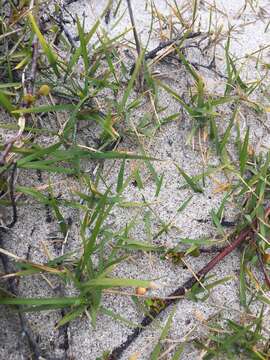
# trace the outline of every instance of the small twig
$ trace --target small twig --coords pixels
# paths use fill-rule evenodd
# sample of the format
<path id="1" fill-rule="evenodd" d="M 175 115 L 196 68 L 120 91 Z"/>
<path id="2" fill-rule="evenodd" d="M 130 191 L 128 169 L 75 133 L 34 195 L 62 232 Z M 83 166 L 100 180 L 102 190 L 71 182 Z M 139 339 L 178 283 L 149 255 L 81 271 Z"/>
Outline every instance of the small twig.
<path id="1" fill-rule="evenodd" d="M 212 63 L 212 62 L 208 65 L 206 65 L 194 62 L 191 62 L 191 65 L 195 67 L 197 69 L 199 67 L 201 67 L 213 72 L 213 73 L 221 78 L 226 79 L 228 79 L 228 77 L 217 70 L 211 65 Z"/>
<path id="2" fill-rule="evenodd" d="M 112 9 L 113 1 L 114 0 L 110 0 L 108 4 L 108 5 L 104 18 L 106 24 L 108 25 L 110 21 L 110 17 Z"/>
<path id="3" fill-rule="evenodd" d="M 80 1 L 78 0 L 66 0 L 66 5 L 69 5 L 75 2 Z"/>
<path id="4" fill-rule="evenodd" d="M 155 48 L 145 54 L 144 59 L 145 61 L 148 60 L 154 59 L 155 57 L 158 53 L 160 51 L 167 47 L 182 41 L 185 39 L 191 39 L 197 37 L 201 35 L 201 32 L 190 32 L 192 33 L 184 34 L 183 36 L 175 38 L 176 39 L 169 40 L 161 43 Z M 130 70 L 130 74 L 132 74 L 135 68 L 136 64 L 135 62 L 134 65 L 133 63 Z"/>
<path id="5" fill-rule="evenodd" d="M 108 360 L 119 360 L 125 350 L 133 343 L 143 330 L 143 328 L 149 325 L 169 306 L 174 303 L 178 301 L 178 299 L 173 297 L 180 297 L 186 294 L 186 292 L 192 288 L 192 286 L 200 281 L 222 260 L 229 254 L 238 247 L 245 240 L 253 233 L 252 227 L 248 227 L 241 231 L 240 233 L 232 243 L 226 247 L 217 255 L 205 266 L 194 276 L 190 277 L 183 285 L 178 288 L 168 296 L 168 299 L 163 300 L 163 306 L 159 308 L 152 308 L 147 316 L 144 317 L 139 327 L 135 328 L 131 334 L 127 337 L 126 341 L 114 349 L 108 358 Z"/>
<path id="6" fill-rule="evenodd" d="M 199 248 L 199 252 L 201 253 L 205 253 L 207 254 L 219 252 L 224 250 L 225 248 L 226 247 L 212 246 L 208 248 L 207 247 L 203 248 Z"/>
<path id="7" fill-rule="evenodd" d="M 127 2 L 129 15 L 132 26 L 133 34 L 135 42 L 137 54 L 139 59 L 141 55 L 141 47 L 138 34 L 136 29 L 135 22 L 132 9 L 131 2 L 130 0 L 126 0 Z M 141 89 L 143 88 L 144 82 L 144 65 L 142 62 L 142 66 L 138 74 L 138 88 Z M 134 64 L 134 68 L 133 71 L 135 69 L 135 65 Z"/>
<path id="8" fill-rule="evenodd" d="M 135 24 L 134 15 L 133 17 L 133 12 L 130 0 L 126 0 L 127 2 L 129 14 L 131 22 L 134 37 L 137 53 L 139 57 L 141 53 L 141 48 L 139 39 Z"/>
<path id="9" fill-rule="evenodd" d="M 185 39 L 191 39 L 197 37 L 201 35 L 201 32 L 192 32 L 188 34 L 185 34 L 182 36 L 181 37 L 166 41 L 167 42 L 163 42 L 157 46 L 157 47 L 150 51 L 145 55 L 145 60 L 154 59 L 158 52 L 169 46 L 173 44 L 178 44 L 176 43 Z"/>

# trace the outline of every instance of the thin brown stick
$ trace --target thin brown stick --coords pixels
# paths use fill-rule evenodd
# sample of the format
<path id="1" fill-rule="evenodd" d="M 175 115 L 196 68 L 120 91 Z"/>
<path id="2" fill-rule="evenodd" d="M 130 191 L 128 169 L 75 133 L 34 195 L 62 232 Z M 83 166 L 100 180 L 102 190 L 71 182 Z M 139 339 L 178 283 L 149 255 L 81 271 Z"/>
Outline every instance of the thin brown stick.
<path id="1" fill-rule="evenodd" d="M 135 24 L 134 15 L 133 17 L 133 12 L 130 0 L 126 0 L 127 2 L 129 14 L 132 26 L 133 33 L 136 47 L 137 52 L 138 56 L 140 56 L 141 50 L 140 42 L 139 39 Z"/>
<path id="2" fill-rule="evenodd" d="M 151 50 L 145 54 L 144 59 L 145 61 L 150 60 L 155 58 L 159 51 L 160 51 L 174 44 L 177 45 L 177 44 L 185 39 L 190 39 L 195 38 L 201 35 L 203 33 L 199 32 L 188 32 L 190 33 L 185 33 L 181 36 L 161 43 L 155 48 Z M 137 63 L 133 63 L 130 69 L 130 74 L 132 74 L 135 68 L 136 64 Z"/>
<path id="3" fill-rule="evenodd" d="M 136 29 L 135 22 L 132 9 L 131 2 L 130 0 L 126 0 L 127 2 L 130 20 L 132 25 L 133 34 L 135 42 L 137 54 L 139 59 L 141 53 L 141 47 L 138 34 Z M 138 74 L 138 87 L 139 89 L 143 89 L 144 81 L 144 65 L 142 62 L 142 66 Z"/>
<path id="4" fill-rule="evenodd" d="M 253 227 L 244 228 L 232 243 L 226 247 L 218 254 L 205 266 L 196 274 L 188 279 L 185 283 L 169 295 L 167 299 L 162 302 L 162 306 L 158 308 L 152 308 L 147 316 L 144 317 L 140 325 L 136 328 L 133 331 L 127 338 L 125 342 L 124 342 L 113 350 L 108 359 L 109 360 L 119 360 L 126 349 L 133 343 L 143 330 L 143 328 L 149 325 L 170 305 L 175 303 L 179 300 L 178 297 L 185 295 L 186 292 L 191 289 L 193 285 L 201 281 L 217 264 L 238 247 L 250 236 L 253 234 Z M 252 224 L 255 225 L 255 222 Z"/>

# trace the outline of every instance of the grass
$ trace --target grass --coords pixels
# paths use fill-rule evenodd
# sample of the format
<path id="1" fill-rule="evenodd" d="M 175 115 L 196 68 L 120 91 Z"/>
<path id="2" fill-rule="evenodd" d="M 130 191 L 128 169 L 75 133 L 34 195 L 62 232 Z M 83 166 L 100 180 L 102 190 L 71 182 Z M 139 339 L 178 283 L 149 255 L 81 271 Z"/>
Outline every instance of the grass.
<path id="1" fill-rule="evenodd" d="M 255 117 L 262 117 L 267 106 L 264 101 L 254 100 L 253 94 L 259 91 L 267 92 L 267 71 L 251 82 L 242 75 L 245 64 L 234 57 L 230 49 L 235 29 L 229 29 L 223 50 L 227 74 L 223 75 L 223 92 L 212 93 L 208 90 L 206 81 L 189 53 L 194 47 L 202 52 L 203 34 L 196 34 L 200 1 L 192 1 L 191 8 L 179 7 L 175 1 L 170 6 L 173 16 L 169 17 L 159 13 L 154 2 L 150 6 L 152 21 L 148 43 L 155 25 L 159 23 L 160 37 L 164 40 L 164 24 L 170 29 L 167 46 L 158 50 L 156 56 L 141 45 L 130 5 L 128 10 L 134 26 L 113 37 L 103 29 L 102 22 L 111 7 L 111 1 L 90 29 L 86 27 L 84 19 L 70 16 L 64 8 L 52 2 L 52 13 L 36 1 L 20 2 L 17 7 L 10 1 L 0 3 L 0 106 L 4 116 L 0 126 L 3 136 L 0 146 L 1 159 L 0 205 L 8 208 L 14 219 L 1 226 L 0 252 L 4 270 L 1 274 L 0 304 L 10 306 L 21 313 L 60 310 L 62 315 L 56 326 L 67 329 L 69 323 L 83 316 L 89 318 L 94 328 L 100 326 L 101 313 L 137 330 L 138 326 L 107 306 L 106 298 L 110 295 L 131 297 L 141 313 L 150 313 L 155 307 L 159 313 L 167 298 L 151 296 L 150 291 L 156 288 L 155 280 L 151 274 L 144 279 L 137 273 L 132 277 L 120 276 L 122 266 L 144 254 L 151 260 L 153 256 L 173 267 L 187 266 L 190 256 L 194 260 L 219 244 L 224 244 L 247 227 L 252 228 L 252 239 L 246 242 L 239 258 L 239 303 L 247 314 L 252 314 L 254 303 L 269 307 L 269 214 L 267 207 L 270 192 L 269 171 L 270 152 L 256 153 L 252 147 L 252 129 L 247 125 L 242 132 L 241 115 L 246 110 Z M 203 359 L 224 357 L 234 359 L 240 353 L 255 359 L 268 359 L 269 352 L 263 326 L 264 310 L 259 315 L 241 323 L 227 318 L 218 324 L 207 323 L 209 327 L 205 343 L 198 339 L 192 341 L 204 351 Z M 155 155 L 153 149 L 156 139 L 182 115 L 189 125 L 186 147 L 194 150 L 194 144 L 199 144 L 204 165 L 192 176 L 186 163 L 170 160 L 170 175 L 177 174 L 180 184 L 179 191 L 188 193 L 182 203 L 178 202 L 170 219 L 164 219 L 155 205 L 162 201 L 168 170 L 159 170 L 166 162 Z M 61 252 L 46 248 L 47 261 L 33 261 L 16 256 L 3 241 L 6 229 L 22 224 L 21 211 L 32 205 L 48 209 L 59 228 Z M 169 237 L 177 227 L 176 220 L 207 191 L 208 184 L 221 174 L 227 183 L 219 183 L 216 192 L 224 192 L 218 208 L 212 208 L 209 219 L 216 231 L 215 240 L 211 236 L 197 239 L 178 237 L 178 244 L 172 248 L 160 242 L 163 236 Z M 22 278 L 32 279 L 37 276 L 60 283 L 62 290 L 53 296 L 21 297 L 12 280 Z M 193 302 L 206 302 L 219 287 L 236 278 L 229 275 L 222 278 L 207 277 L 194 284 L 184 297 Z M 151 360 L 163 358 L 171 353 L 171 359 L 180 359 L 189 339 L 164 349 L 173 321 L 174 310 L 170 315 L 150 356 Z M 177 65 L 190 86 L 180 94 L 178 84 L 165 74 L 155 72 L 165 60 L 171 70 Z M 221 30 L 213 21 L 213 13 L 219 9 L 211 7 L 209 14 L 208 47 L 215 52 Z M 232 231 L 227 229 L 224 215 L 228 206 L 233 206 L 238 214 Z M 80 242 L 74 246 L 71 239 L 72 225 L 66 215 L 75 212 L 79 223 L 76 236 Z M 133 200 L 128 195 L 134 187 L 141 196 L 153 181 L 153 200 L 143 197 Z M 127 214 L 125 224 L 111 227 L 111 222 L 120 210 Z M 62 195 L 56 181 L 67 183 L 70 178 L 76 185 Z M 128 58 L 122 52 L 131 48 L 136 56 L 129 75 Z M 163 103 L 163 93 L 170 98 L 170 104 L 177 104 L 179 109 L 176 113 Z M 114 13 L 116 27 L 122 16 L 120 0 Z M 42 185 L 28 179 L 39 173 L 46 179 Z M 75 37 L 66 25 L 65 18 L 74 23 Z M 125 41 L 131 30 L 135 37 L 135 45 Z M 83 129 L 88 131 L 90 145 L 84 142 Z M 143 240 L 137 232 L 137 225 L 143 225 Z M 262 62 L 260 53 L 254 52 L 256 64 Z M 142 298 L 136 292 L 139 287 L 147 292 Z M 210 165 L 209 157 L 216 157 L 216 166 Z M 206 71 L 217 73 L 211 62 Z M 104 358 L 109 358 L 111 350 L 104 349 Z M 122 150 L 121 141 L 127 147 L 137 151 Z M 228 114 L 225 123 L 223 112 L 225 108 Z M 145 111 L 145 100 L 151 110 Z M 263 276 L 258 280 L 257 271 Z M 177 200 L 177 194 L 170 195 Z M 128 216 L 130 210 L 134 218 Z"/>
<path id="2" fill-rule="evenodd" d="M 268 343 L 267 338 L 264 337 L 262 333 L 262 324 L 263 310 L 261 314 L 253 319 L 249 320 L 247 324 L 240 324 L 230 320 L 226 320 L 225 326 L 220 324 L 210 323 L 209 325 L 212 329 L 212 333 L 209 337 L 210 342 L 208 346 L 203 345 L 202 342 L 198 343 L 205 351 L 204 359 L 212 359 L 223 355 L 230 359 L 236 358 L 240 356 L 245 356 L 251 359 L 265 359 L 269 354 Z"/>

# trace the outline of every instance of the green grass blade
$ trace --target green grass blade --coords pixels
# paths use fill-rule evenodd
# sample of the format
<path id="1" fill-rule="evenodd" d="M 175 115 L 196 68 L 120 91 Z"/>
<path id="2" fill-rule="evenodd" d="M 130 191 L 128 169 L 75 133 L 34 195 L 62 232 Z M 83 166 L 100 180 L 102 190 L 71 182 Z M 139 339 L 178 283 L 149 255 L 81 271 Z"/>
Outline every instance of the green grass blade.
<path id="1" fill-rule="evenodd" d="M 92 279 L 81 285 L 82 290 L 83 289 L 96 288 L 103 288 L 124 287 L 142 287 L 149 288 L 151 285 L 151 281 L 145 280 L 130 279 L 122 278 L 105 278 L 101 277 L 101 278 Z"/>
<path id="2" fill-rule="evenodd" d="M 78 62 L 79 59 L 82 54 L 82 50 L 81 46 L 79 47 L 78 47 L 71 58 L 70 62 L 69 62 L 66 73 L 66 77 L 68 76 L 74 67 Z M 87 46 L 89 42 L 95 33 L 100 23 L 100 20 L 97 20 L 89 32 L 86 36 L 84 42 L 85 46 Z M 86 73 L 85 75 L 87 75 Z"/>
<path id="3" fill-rule="evenodd" d="M 57 66 L 57 56 L 51 49 L 49 45 L 46 41 L 40 30 L 32 13 L 29 13 L 28 16 L 29 21 L 32 29 L 35 33 L 38 38 L 38 39 L 45 54 L 46 55 L 50 65 L 52 66 L 56 75 L 59 76 L 59 72 Z"/>
<path id="4" fill-rule="evenodd" d="M 122 160 L 124 161 L 122 161 L 118 176 L 117 180 L 117 184 L 116 191 L 118 194 L 122 192 L 123 188 L 124 177 L 125 163 L 125 159 Z"/>
<path id="5" fill-rule="evenodd" d="M 47 298 L 24 298 L 17 297 L 13 298 L 0 298 L 0 304 L 3 305 L 16 305 L 21 306 L 19 305 L 28 306 L 40 306 L 44 305 L 59 306 L 65 307 L 66 306 L 72 306 L 70 305 L 76 306 L 81 305 L 83 302 L 81 298 L 77 297 Z"/>
<path id="6" fill-rule="evenodd" d="M 156 181 L 157 189 L 156 187 L 155 197 L 158 197 L 163 183 L 164 177 L 164 172 L 158 179 L 157 183 Z"/>
<path id="7" fill-rule="evenodd" d="M 129 97 L 137 76 L 138 75 L 142 65 L 144 57 L 144 51 L 141 51 L 141 53 L 137 60 L 135 68 L 129 81 L 126 89 L 125 90 L 121 103 L 121 110 L 124 111 L 126 107 L 127 101 Z"/>
<path id="8" fill-rule="evenodd" d="M 76 105 L 68 104 L 60 104 L 58 105 L 42 105 L 38 107 L 27 108 L 23 108 L 17 109 L 12 111 L 12 114 L 16 114 L 35 113 L 45 113 L 49 112 L 66 111 L 74 110 L 75 106 Z"/>
<path id="9" fill-rule="evenodd" d="M 184 344 L 180 344 L 178 347 L 171 360 L 180 360 L 180 357 L 184 350 Z"/>
<path id="10" fill-rule="evenodd" d="M 189 114 L 190 116 L 194 116 L 195 114 L 193 109 L 188 105 L 185 102 L 177 93 L 168 86 L 163 83 L 159 81 L 157 81 L 157 84 L 165 90 L 170 94 L 174 97 L 173 98 L 177 100 Z"/>
<path id="11" fill-rule="evenodd" d="M 189 175 L 185 173 L 183 169 L 181 168 L 176 164 L 175 165 L 178 171 L 182 176 L 190 187 L 191 187 L 194 192 L 203 193 L 203 189 L 196 183 L 193 180 Z"/>
<path id="12" fill-rule="evenodd" d="M 77 307 L 63 316 L 61 320 L 57 322 L 56 329 L 62 326 L 63 326 L 71 321 L 76 319 L 77 318 L 84 312 L 85 308 L 85 306 L 81 306 Z"/>
<path id="13" fill-rule="evenodd" d="M 232 129 L 234 124 L 235 118 L 238 112 L 238 108 L 237 107 L 234 111 L 232 118 L 229 123 L 221 140 L 219 146 L 219 151 L 221 155 L 222 153 L 225 148 L 225 147 L 229 140 L 231 132 Z"/>
<path id="14" fill-rule="evenodd" d="M 79 273 L 81 274 L 87 265 L 87 264 L 90 260 L 90 257 L 94 248 L 101 226 L 106 217 L 107 213 L 105 212 L 105 208 L 107 201 L 108 190 L 102 197 L 94 214 L 93 215 L 92 219 L 96 217 L 96 222 L 93 230 L 90 237 L 89 238 L 85 240 L 84 248 L 84 252 L 79 265 Z"/>
<path id="15" fill-rule="evenodd" d="M 192 200 L 193 196 L 191 195 L 188 199 L 183 202 L 183 204 L 181 204 L 177 210 L 178 213 L 184 211 L 185 209 L 188 205 L 191 200 Z"/>
<path id="16" fill-rule="evenodd" d="M 0 93 L 0 104 L 4 109 L 10 113 L 12 112 L 13 108 L 13 106 L 9 99 L 7 95 L 5 95 L 1 90 Z"/>
<path id="17" fill-rule="evenodd" d="M 243 176 L 245 169 L 248 158 L 248 152 L 249 134 L 249 127 L 246 132 L 243 144 L 241 148 L 240 155 L 240 172 L 241 176 Z"/>
<path id="18" fill-rule="evenodd" d="M 87 94 L 83 99 L 82 98 L 78 104 L 77 104 L 69 118 L 66 124 L 62 134 L 65 139 L 67 139 L 68 136 L 71 131 L 73 131 L 77 120 L 77 115 L 79 111 L 85 102 L 90 98 L 90 94 Z"/>
<path id="19" fill-rule="evenodd" d="M 25 164 L 34 160 L 42 158 L 44 155 L 48 155 L 55 152 L 62 144 L 60 142 L 55 144 L 54 144 L 46 148 L 37 149 L 34 153 L 27 156 L 19 160 L 18 159 L 17 165 L 20 166 L 24 165 Z"/>

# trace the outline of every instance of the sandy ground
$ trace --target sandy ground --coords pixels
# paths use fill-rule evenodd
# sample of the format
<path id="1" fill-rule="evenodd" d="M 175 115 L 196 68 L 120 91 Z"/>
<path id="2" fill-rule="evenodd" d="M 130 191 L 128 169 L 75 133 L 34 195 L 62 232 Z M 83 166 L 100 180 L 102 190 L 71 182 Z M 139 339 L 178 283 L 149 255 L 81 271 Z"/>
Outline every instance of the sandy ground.
<path id="1" fill-rule="evenodd" d="M 186 141 L 192 125 L 184 113 L 177 121 L 162 127 L 155 137 L 149 148 L 150 153 L 163 161 L 155 164 L 156 171 L 160 174 L 164 173 L 164 185 L 158 198 L 155 198 L 155 183 L 150 177 L 142 191 L 130 184 L 124 194 L 127 201 L 141 201 L 143 196 L 162 220 L 166 221 L 174 217 L 175 228 L 167 234 L 161 236 L 156 243 L 165 245 L 169 247 L 178 244 L 180 238 L 196 238 L 204 236 L 215 240 L 217 233 L 211 222 L 210 213 L 212 209 L 217 209 L 224 195 L 215 191 L 218 185 L 216 181 L 225 181 L 223 174 L 215 174 L 214 179 L 206 179 L 204 194 L 195 194 L 191 190 L 182 188 L 184 181 L 175 170 L 174 161 L 188 173 L 192 175 L 200 173 L 204 167 L 199 145 L 187 145 Z M 237 250 L 212 272 L 218 279 L 230 275 L 231 280 L 215 288 L 206 302 L 193 302 L 186 300 L 181 300 L 176 307 L 169 339 L 180 341 L 188 334 L 188 339 L 203 336 L 206 330 L 202 320 L 221 312 L 224 317 L 229 316 L 239 320 L 241 313 L 239 305 L 238 282 L 240 256 Z M 265 31 L 268 22 L 270 7 L 268 1 L 253 1 L 254 8 L 239 0 L 215 0 L 217 10 L 213 11 L 213 24 L 223 25 L 223 31 L 225 35 L 229 26 L 234 26 L 231 48 L 234 55 L 242 57 L 245 64 L 243 76 L 253 80 L 259 76 L 253 59 L 247 61 L 245 56 L 268 44 L 270 39 L 269 30 Z M 19 256 L 24 257 L 28 254 L 32 261 L 47 261 L 42 246 L 42 241 L 48 245 L 54 255 L 58 252 L 50 243 L 50 234 L 58 230 L 57 222 L 46 222 L 46 209 L 29 201 L 28 205 L 19 209 L 19 220 L 15 227 L 5 239 L 5 248 Z M 70 346 L 68 352 L 71 359 L 94 360 L 102 355 L 103 351 L 110 350 L 121 343 L 131 331 L 128 327 L 105 316 L 99 316 L 95 330 L 84 316 L 72 322 L 68 330 Z M 189 269 L 165 262 L 155 255 L 134 254 L 134 259 L 120 265 L 114 273 L 118 276 L 158 279 L 161 288 L 158 293 L 165 296 L 189 277 L 191 269 L 196 271 L 209 261 L 211 255 L 204 254 L 198 258 L 187 258 Z M 27 359 L 28 347 L 21 335 L 15 314 L 11 315 L 6 308 L 0 307 L 0 359 Z M 27 315 L 40 344 L 45 353 L 51 357 L 63 356 L 63 340 L 58 330 L 54 330 L 54 325 L 60 317 L 59 312 Z M 146 329 L 123 357 L 127 360 L 133 353 L 138 353 L 138 359 L 149 359 L 149 355 L 172 308 L 170 308 L 150 328 Z M 109 219 L 110 225 L 113 229 L 121 228 L 136 215 L 138 224 L 133 231 L 134 239 L 147 240 L 147 235 L 142 220 L 149 215 L 149 210 L 144 208 L 117 208 Z M 257 152 L 270 145 L 269 139 L 262 122 L 269 122 L 265 114 L 260 120 L 255 114 L 243 108 L 240 118 L 241 130 L 245 131 L 247 125 L 251 127 L 251 141 Z M 85 1 L 76 2 L 68 7 L 71 13 L 85 18 L 86 27 L 90 28 L 96 18 L 105 7 L 106 1 Z M 103 300 L 108 307 L 131 321 L 139 322 L 143 315 L 137 311 L 129 297 L 108 296 Z M 133 1 L 135 19 L 140 35 L 141 40 L 145 44 L 148 38 L 151 19 L 149 2 L 143 0 Z M 19 286 L 20 296 L 56 296 L 44 279 L 34 277 L 29 285 L 29 279 L 21 279 Z M 158 66 L 158 71 L 170 73 L 170 83 L 180 94 L 185 92 L 188 84 L 184 70 L 178 66 L 173 67 L 163 64 Z M 120 8 L 120 13 L 125 12 L 122 19 L 114 30 L 113 25 L 116 20 L 112 14 L 108 25 L 103 22 L 102 25 L 111 37 L 120 33 L 130 25 L 124 0 Z M 79 224 L 80 214 L 76 211 L 66 211 L 65 215 L 72 217 L 73 221 L 67 249 L 75 248 L 79 243 Z M 209 7 L 215 1 L 209 0 L 200 2 L 197 22 L 201 24 L 201 31 L 208 29 L 209 15 Z M 211 91 L 222 89 L 222 81 L 209 71 L 202 69 L 202 73 Z M 77 186 L 72 178 L 61 179 L 57 176 L 50 176 L 52 182 L 61 181 L 61 195 L 69 197 L 69 188 Z M 179 111 L 179 105 L 161 90 L 160 95 L 160 103 L 168 107 L 166 111 L 170 114 Z M 25 181 L 25 175 L 21 170 L 18 180 L 20 184 L 46 184 L 49 176 L 43 175 L 41 183 L 35 173 Z M 187 345 L 182 359 L 199 359 L 200 352 L 191 345 Z M 159 12 L 166 16 L 170 16 L 172 12 L 166 1 L 156 0 L 155 4 Z M 155 21 L 149 49 L 153 48 L 159 44 L 159 24 Z M 225 107 L 220 110 L 220 129 L 225 128 L 229 119 L 230 109 Z M 193 197 L 187 208 L 181 214 L 176 214 L 176 208 L 191 195 Z M 152 110 L 147 102 L 134 116 L 134 121 Z M 216 52 L 222 55 L 217 58 L 218 68 L 223 73 L 225 69 L 224 58 L 221 46 Z M 114 183 L 119 169 L 119 163 L 110 172 L 109 183 Z M 152 213 L 150 217 L 152 230 L 154 234 L 160 222 Z M 227 220 L 234 220 L 235 209 L 227 208 L 225 214 Z M 211 57 L 205 58 L 193 52 L 196 62 L 207 63 Z M 216 157 L 210 156 L 207 164 L 218 165 Z M 269 60 L 269 49 L 261 52 L 265 61 Z M 124 142 L 120 147 L 129 148 L 130 144 Z M 266 101 L 261 94 L 256 94 L 262 102 Z M 128 162 L 129 170 L 134 166 L 134 162 Z M 129 31 L 126 39 L 132 39 L 132 35 Z M 105 162 L 105 169 L 109 169 L 110 164 Z M 176 1 L 180 5 L 184 5 L 184 1 Z M 90 168 L 96 165 L 88 163 Z M 184 16 L 190 16 L 188 12 Z"/>

